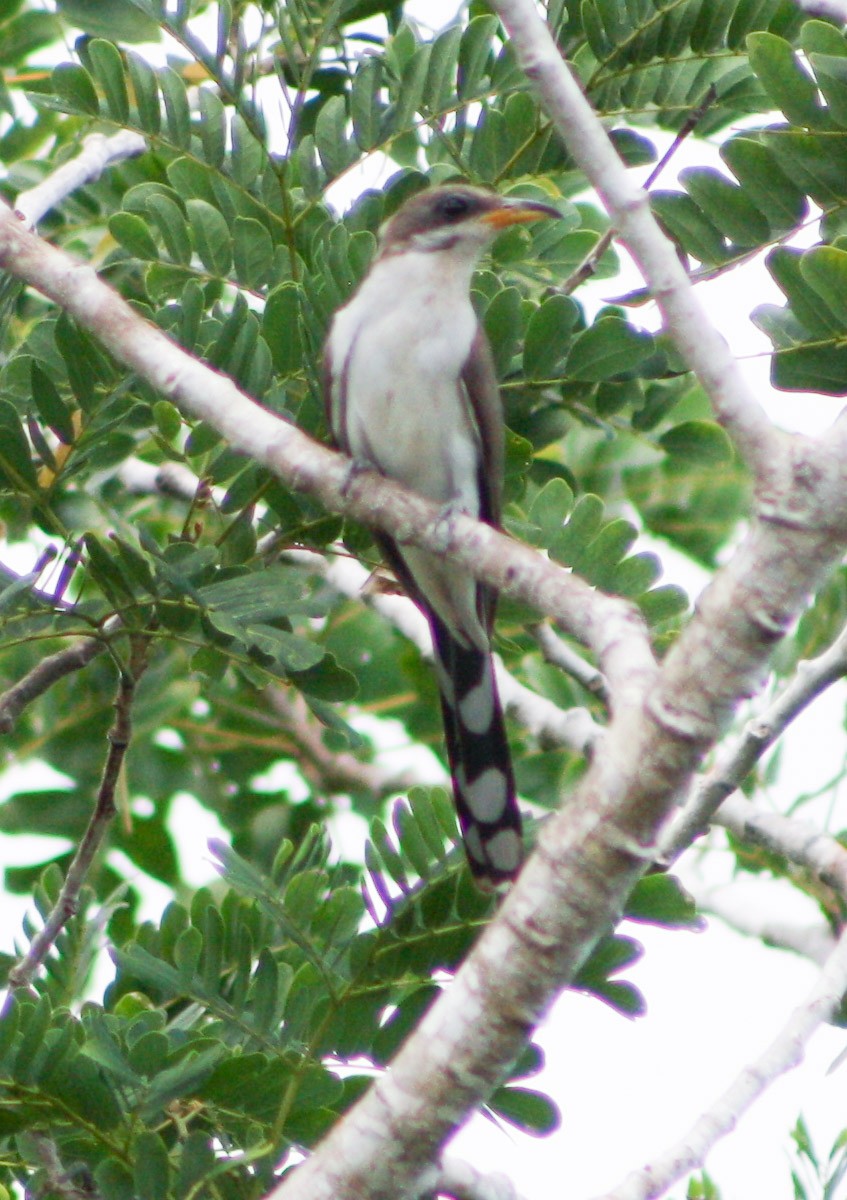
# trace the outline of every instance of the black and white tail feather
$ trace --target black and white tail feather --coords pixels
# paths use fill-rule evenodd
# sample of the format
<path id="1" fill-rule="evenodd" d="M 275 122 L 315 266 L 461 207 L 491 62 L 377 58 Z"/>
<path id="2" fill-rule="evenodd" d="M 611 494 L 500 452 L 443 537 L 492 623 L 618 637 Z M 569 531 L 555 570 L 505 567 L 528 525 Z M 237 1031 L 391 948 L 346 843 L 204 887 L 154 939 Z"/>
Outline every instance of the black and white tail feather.
<path id="1" fill-rule="evenodd" d="M 429 617 L 443 717 L 446 745 L 460 826 L 470 866 L 476 876 L 495 885 L 515 876 L 522 859 L 521 818 L 517 802 L 511 758 L 490 650 L 459 642 L 444 623 L 430 612 Z"/>

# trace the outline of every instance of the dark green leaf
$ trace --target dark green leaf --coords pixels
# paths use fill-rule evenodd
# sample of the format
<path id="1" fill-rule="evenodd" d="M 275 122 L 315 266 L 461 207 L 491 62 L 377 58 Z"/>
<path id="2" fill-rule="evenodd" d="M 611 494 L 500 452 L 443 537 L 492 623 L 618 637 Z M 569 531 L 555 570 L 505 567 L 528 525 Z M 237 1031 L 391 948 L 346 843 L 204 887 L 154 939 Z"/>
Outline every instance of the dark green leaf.
<path id="1" fill-rule="evenodd" d="M 733 456 L 732 444 L 728 436 L 721 427 L 710 421 L 687 421 L 673 427 L 659 438 L 659 442 L 668 454 L 694 462 L 718 464 L 730 461 Z"/>
<path id="2" fill-rule="evenodd" d="M 145 222 L 139 217 L 133 214 L 125 212 L 120 212 L 114 214 L 109 220 L 109 229 L 113 237 L 133 255 L 142 260 L 150 260 L 154 261 L 158 259 L 158 248 Z"/>
<path id="3" fill-rule="evenodd" d="M 145 42 L 157 42 L 160 37 L 159 23 L 132 0 L 109 0 L 108 10 L 104 10 L 102 0 L 58 0 L 58 11 L 72 25 L 95 37 L 102 37 L 134 43 Z"/>
<path id="4" fill-rule="evenodd" d="M 55 68 L 52 74 L 52 84 L 54 91 L 76 110 L 94 115 L 99 115 L 99 102 L 96 89 L 90 75 L 83 67 L 73 64 L 61 64 Z"/>
<path id="5" fill-rule="evenodd" d="M 561 1115 L 555 1103 L 543 1093 L 530 1089 L 519 1087 L 498 1088 L 488 1100 L 488 1107 L 511 1124 L 529 1134 L 536 1136 L 545 1136 L 555 1131 L 561 1125 Z"/>
<path id="6" fill-rule="evenodd" d="M 228 224 L 220 211 L 209 203 L 199 199 L 188 199 L 186 206 L 195 249 L 203 264 L 210 273 L 222 276 L 227 275 L 232 263 L 232 246 Z"/>
<path id="7" fill-rule="evenodd" d="M 650 334 L 636 330 L 626 322 L 615 318 L 603 318 L 575 337 L 565 363 L 564 372 L 568 378 L 590 381 L 600 381 L 634 369 L 654 353 L 654 340 Z"/>
<path id="8" fill-rule="evenodd" d="M 87 51 L 92 70 L 105 97 L 109 115 L 118 123 L 126 124 L 129 114 L 129 100 L 121 55 L 112 42 L 94 38 L 88 45 Z"/>

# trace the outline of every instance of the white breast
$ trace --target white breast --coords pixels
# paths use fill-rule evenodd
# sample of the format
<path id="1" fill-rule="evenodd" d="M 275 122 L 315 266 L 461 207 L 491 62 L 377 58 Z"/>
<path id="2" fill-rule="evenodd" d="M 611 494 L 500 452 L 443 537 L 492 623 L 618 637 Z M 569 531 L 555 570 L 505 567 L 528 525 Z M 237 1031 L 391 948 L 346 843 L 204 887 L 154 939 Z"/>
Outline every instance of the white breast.
<path id="1" fill-rule="evenodd" d="M 409 252 L 379 260 L 355 296 L 334 318 L 329 341 L 336 390 L 343 388 L 346 400 L 344 430 L 347 447 L 354 456 L 371 462 L 384 473 L 438 502 L 457 502 L 475 515 L 479 509 L 476 480 L 480 456 L 479 438 L 460 377 L 478 327 L 469 296 L 470 266 L 451 262 L 447 254 Z"/>

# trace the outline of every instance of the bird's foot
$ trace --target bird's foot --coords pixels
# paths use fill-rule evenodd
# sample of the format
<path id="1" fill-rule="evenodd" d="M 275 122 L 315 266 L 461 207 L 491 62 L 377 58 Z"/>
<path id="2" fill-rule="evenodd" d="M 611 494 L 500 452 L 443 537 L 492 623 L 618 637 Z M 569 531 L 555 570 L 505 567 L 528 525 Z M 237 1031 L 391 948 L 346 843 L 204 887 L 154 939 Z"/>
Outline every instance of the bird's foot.
<path id="1" fill-rule="evenodd" d="M 340 490 L 343 498 L 347 499 L 349 492 L 359 475 L 376 470 L 370 462 L 363 458 L 351 457 L 348 461 L 345 477 L 342 482 Z"/>
<path id="2" fill-rule="evenodd" d="M 441 507 L 433 527 L 433 533 L 440 544 L 440 549 L 443 554 L 448 550 L 455 530 L 455 521 L 458 516 L 474 516 L 465 505 L 455 499 L 447 502 Z"/>

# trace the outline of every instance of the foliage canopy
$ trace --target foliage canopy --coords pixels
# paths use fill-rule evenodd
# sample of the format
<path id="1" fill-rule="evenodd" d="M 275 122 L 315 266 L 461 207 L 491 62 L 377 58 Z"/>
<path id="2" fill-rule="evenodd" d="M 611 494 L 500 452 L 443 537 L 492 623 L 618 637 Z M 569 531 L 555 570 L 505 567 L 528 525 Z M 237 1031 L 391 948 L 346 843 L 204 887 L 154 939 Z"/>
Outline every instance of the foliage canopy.
<path id="1" fill-rule="evenodd" d="M 46 1140 L 79 1187 L 111 1200 L 257 1197 L 350 1106 L 444 986 L 494 908 L 467 877 L 448 793 L 436 785 L 405 791 L 381 764 L 375 720 L 398 720 L 408 740 L 442 753 L 434 686 L 419 652 L 359 598 L 341 595 L 322 565 L 338 545 L 373 566 L 372 538 L 231 450 L 212 426 L 190 420 L 128 372 L 55 305 L 7 281 L 0 391 L 0 511 L 8 545 L 46 553 L 30 574 L 0 566 L 0 626 L 4 687 L 82 638 L 97 641 L 84 670 L 60 677 L 15 719 L 14 756 L 50 784 L 23 785 L 0 805 L 0 831 L 61 837 L 70 850 L 6 873 L 6 885 L 50 913 L 101 786 L 106 741 L 120 680 L 132 679 L 132 736 L 117 790 L 118 815 L 90 872 L 78 906 L 30 992 L 19 991 L 0 1018 L 0 1180 L 55 1193 Z M 529 88 L 496 17 L 480 2 L 449 27 L 429 33 L 384 0 L 290 0 L 289 4 L 188 2 L 58 0 L 56 14 L 22 0 L 0 3 L 2 194 L 11 201 L 73 158 L 86 134 L 135 130 L 147 148 L 66 194 L 41 221 L 40 234 L 89 262 L 146 318 L 272 411 L 325 439 L 318 364 L 326 324 L 368 267 L 380 223 L 417 189 L 456 177 L 558 203 L 561 223 L 505 233 L 474 280 L 474 298 L 494 348 L 509 428 L 506 528 L 599 588 L 637 603 L 661 652 L 688 617 L 689 598 L 662 580 L 662 544 L 712 570 L 737 532 L 749 499 L 748 475 L 670 340 L 638 326 L 638 294 L 588 309 L 576 286 L 591 274 L 613 295 L 618 264 L 604 214 Z M 846 393 L 847 40 L 833 23 L 806 19 L 790 0 L 548 0 L 547 19 L 622 157 L 635 171 L 657 162 L 670 134 L 721 135 L 722 169 L 695 166 L 651 189 L 653 210 L 696 276 L 737 270 L 763 250 L 786 304 L 760 307 L 755 318 L 774 344 L 773 381 L 780 388 Z M 537 614 L 504 601 L 496 644 L 508 670 L 549 702 L 604 717 L 602 699 L 542 660 L 534 633 Z M 512 725 L 518 788 L 539 814 L 558 805 L 583 769 L 583 755 Z M 169 814 L 183 792 L 216 816 L 228 840 L 213 847 L 221 882 L 192 893 L 183 880 Z M 558 1120 L 553 1101 L 526 1084 L 542 1063 L 532 1043 L 487 1104 L 506 1121 L 543 1134 Z M 643 1001 L 620 974 L 639 952 L 634 940 L 609 932 L 575 984 L 632 1016 Z M 845 618 L 843 574 L 824 588 L 777 661 L 782 674 L 833 641 Z M 648 877 L 630 898 L 634 918 L 676 927 L 698 920 L 673 878 Z M 331 851 L 326 820 L 349 809 L 370 824 L 363 864 Z M 174 891 L 160 923 L 138 920 L 138 870 Z M 115 966 L 104 995 L 83 1000 L 104 936 Z M 789 244 L 819 208 L 821 244 L 801 252 Z M 273 771 L 282 758 L 299 766 L 301 788 Z M 738 849 L 744 869 L 786 868 Z M 360 187 L 382 165 L 384 187 Z"/>

